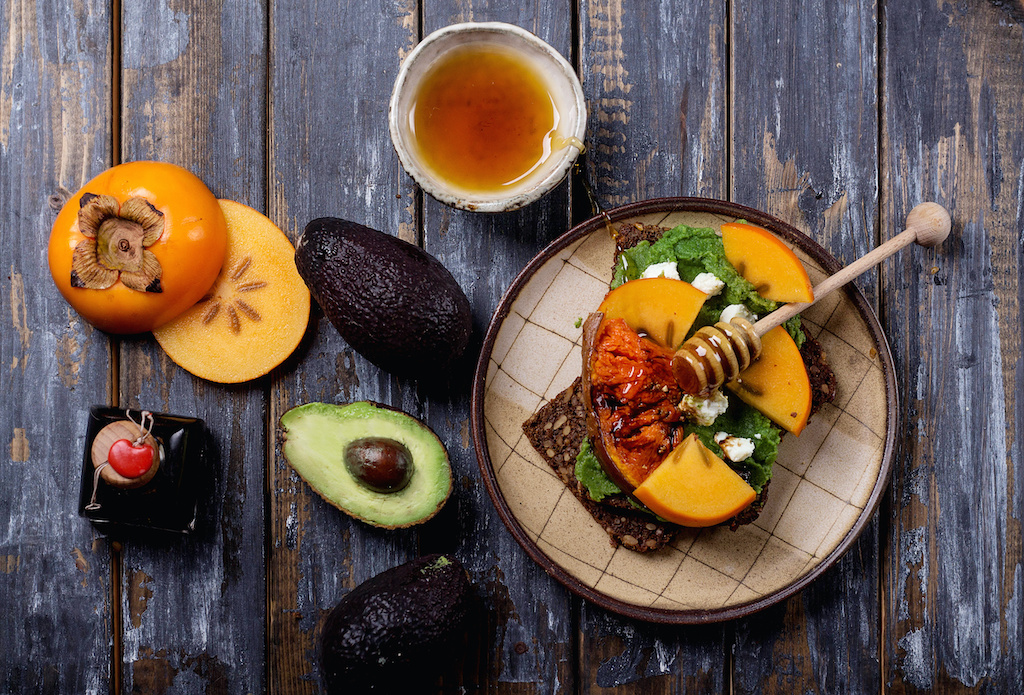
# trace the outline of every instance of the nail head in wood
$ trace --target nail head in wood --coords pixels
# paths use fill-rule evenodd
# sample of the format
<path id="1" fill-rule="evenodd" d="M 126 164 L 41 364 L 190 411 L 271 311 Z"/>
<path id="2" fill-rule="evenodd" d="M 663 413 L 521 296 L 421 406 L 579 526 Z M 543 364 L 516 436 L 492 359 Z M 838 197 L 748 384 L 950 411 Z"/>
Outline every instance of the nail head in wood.
<path id="1" fill-rule="evenodd" d="M 951 225 L 951 219 L 947 210 L 935 202 L 925 202 L 914 207 L 909 214 L 907 220 L 907 228 L 916 231 L 916 243 L 925 247 L 934 247 L 946 239 L 950 233 Z"/>

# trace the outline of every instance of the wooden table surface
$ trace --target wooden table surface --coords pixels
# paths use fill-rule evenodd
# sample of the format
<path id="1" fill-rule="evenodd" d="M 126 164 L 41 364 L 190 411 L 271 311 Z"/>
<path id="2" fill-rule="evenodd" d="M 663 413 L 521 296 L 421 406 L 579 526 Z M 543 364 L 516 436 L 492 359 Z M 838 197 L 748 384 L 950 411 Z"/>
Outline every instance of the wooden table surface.
<path id="1" fill-rule="evenodd" d="M 137 0 L 3 1 L 0 8 L 0 552 L 0 693 L 305 693 L 318 691 L 317 626 L 325 612 L 362 580 L 424 552 L 452 551 L 467 565 L 489 619 L 437 690 L 449 693 L 736 693 L 1023 692 L 1024 580 L 1021 521 L 1024 510 L 1024 417 L 1021 306 L 1024 295 L 1024 7 L 1016 0 L 775 0 L 550 1 L 406 0 Z M 953 236 L 939 252 L 912 248 L 857 282 L 876 308 L 894 353 L 903 423 L 889 491 L 872 524 L 840 562 L 804 592 L 747 619 L 700 627 L 662 627 L 624 620 L 574 597 L 531 562 L 502 525 L 481 483 L 469 433 L 466 375 L 453 375 L 449 389 L 430 392 L 382 372 L 352 351 L 317 310 L 296 359 L 258 381 L 231 388 L 200 381 L 171 363 L 151 337 L 119 339 L 92 329 L 64 303 L 49 276 L 44 249 L 59 203 L 88 179 L 121 160 L 157 159 L 181 164 L 201 176 L 216 194 L 260 208 L 294 239 L 309 220 L 326 214 L 352 219 L 420 244 L 447 265 L 470 298 L 478 335 L 512 278 L 537 251 L 590 213 L 576 179 L 523 211 L 489 216 L 456 211 L 423 195 L 401 169 L 388 135 L 386 104 L 401 60 L 423 35 L 448 24 L 469 21 L 511 21 L 540 35 L 578 67 L 590 109 L 585 169 L 603 206 L 674 194 L 723 198 L 763 209 L 798 227 L 846 263 L 896 232 L 915 203 L 935 199 L 953 213 Z M 442 516 L 417 530 L 381 531 L 351 520 L 326 504 L 290 471 L 276 447 L 276 421 L 285 409 L 309 401 L 346 402 L 362 398 L 389 403 L 426 419 L 450 449 L 457 487 Z M 214 433 L 219 462 L 196 535 L 174 541 L 113 543 L 76 515 L 86 411 L 97 403 L 200 416 Z"/>

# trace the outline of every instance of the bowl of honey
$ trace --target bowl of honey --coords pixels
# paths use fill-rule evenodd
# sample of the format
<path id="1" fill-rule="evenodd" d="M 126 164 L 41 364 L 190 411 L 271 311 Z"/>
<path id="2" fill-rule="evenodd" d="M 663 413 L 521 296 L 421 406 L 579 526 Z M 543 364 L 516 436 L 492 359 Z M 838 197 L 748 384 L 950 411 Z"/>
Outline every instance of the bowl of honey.
<path id="1" fill-rule="evenodd" d="M 441 202 L 467 211 L 498 212 L 518 209 L 545 195 L 563 180 L 583 147 L 587 116 L 582 87 L 573 68 L 554 48 L 527 30 L 505 23 L 461 23 L 437 30 L 420 42 L 401 65 L 390 102 L 389 121 L 392 140 L 404 169 L 423 190 Z"/>

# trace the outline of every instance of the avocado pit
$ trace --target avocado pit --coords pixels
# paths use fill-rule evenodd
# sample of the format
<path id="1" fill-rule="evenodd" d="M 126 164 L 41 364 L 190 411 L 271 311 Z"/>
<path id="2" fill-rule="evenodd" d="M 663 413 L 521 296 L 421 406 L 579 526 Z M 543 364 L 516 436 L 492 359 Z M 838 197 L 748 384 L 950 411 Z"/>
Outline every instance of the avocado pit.
<path id="1" fill-rule="evenodd" d="M 365 487 L 376 492 L 385 493 L 397 492 L 407 487 L 413 474 L 412 454 L 402 442 L 382 437 L 366 437 L 354 440 L 347 445 L 344 452 L 345 465 L 354 478 Z"/>

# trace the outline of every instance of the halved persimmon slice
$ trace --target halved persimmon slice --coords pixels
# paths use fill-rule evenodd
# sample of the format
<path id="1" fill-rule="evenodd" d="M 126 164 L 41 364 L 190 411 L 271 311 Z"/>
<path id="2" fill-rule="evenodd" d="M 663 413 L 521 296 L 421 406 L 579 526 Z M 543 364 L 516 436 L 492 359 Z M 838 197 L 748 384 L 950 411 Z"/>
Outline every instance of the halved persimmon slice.
<path id="1" fill-rule="evenodd" d="M 742 400 L 788 431 L 798 436 L 806 425 L 811 411 L 812 395 L 809 377 L 800 352 L 792 338 L 783 326 L 778 326 L 761 337 L 762 351 L 759 357 L 733 381 L 725 385 Z"/>
<path id="2" fill-rule="evenodd" d="M 698 313 L 708 296 L 685 281 L 659 277 L 629 281 L 609 292 L 605 297 L 598 310 L 608 320 L 622 318 L 630 328 L 642 335 L 646 335 L 661 346 L 674 349 L 682 343 Z"/>
<path id="3" fill-rule="evenodd" d="M 634 496 L 659 516 L 684 526 L 697 527 L 713 526 L 731 518 L 751 504 L 756 496 L 755 491 L 724 461 L 704 446 L 695 434 L 691 434 L 677 447 L 670 452 L 666 458 L 633 492 Z"/>
<path id="4" fill-rule="evenodd" d="M 310 293 L 295 267 L 293 245 L 284 233 L 266 217 L 254 209 L 230 200 L 219 200 L 227 223 L 228 248 L 223 268 L 209 293 L 184 314 L 153 331 L 158 342 L 176 364 L 200 378 L 221 383 L 238 383 L 262 376 L 280 364 L 295 350 L 305 333 L 310 313 Z"/>
<path id="5" fill-rule="evenodd" d="M 790 248 L 767 230 L 745 223 L 726 223 L 721 225 L 722 237 L 726 257 L 741 275 L 752 284 L 762 297 L 779 302 L 812 302 L 814 297 L 812 287 L 804 266 Z"/>

